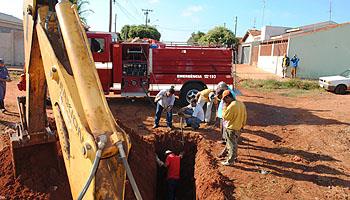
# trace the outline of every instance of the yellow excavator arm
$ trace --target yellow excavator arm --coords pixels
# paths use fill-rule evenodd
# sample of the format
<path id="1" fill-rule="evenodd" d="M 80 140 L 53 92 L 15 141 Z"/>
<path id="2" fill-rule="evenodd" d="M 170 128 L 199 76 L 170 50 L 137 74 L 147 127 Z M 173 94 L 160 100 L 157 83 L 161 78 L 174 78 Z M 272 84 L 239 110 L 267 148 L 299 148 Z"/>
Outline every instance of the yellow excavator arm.
<path id="1" fill-rule="evenodd" d="M 25 51 L 26 91 L 25 106 L 19 107 L 22 111 L 21 120 L 17 133 L 11 136 L 11 142 L 13 150 L 14 166 L 16 167 L 16 156 L 19 149 L 55 141 L 55 136 L 48 130 L 45 106 L 46 91 L 48 91 L 51 101 L 54 118 L 56 123 L 57 133 L 61 147 L 73 199 L 124 199 L 126 173 L 127 173 L 137 199 L 141 199 L 140 195 L 127 162 L 127 156 L 131 145 L 127 134 L 116 123 L 105 98 L 90 49 L 87 37 L 77 12 L 76 6 L 65 0 L 58 1 L 46 0 L 24 0 L 24 31 Z"/>

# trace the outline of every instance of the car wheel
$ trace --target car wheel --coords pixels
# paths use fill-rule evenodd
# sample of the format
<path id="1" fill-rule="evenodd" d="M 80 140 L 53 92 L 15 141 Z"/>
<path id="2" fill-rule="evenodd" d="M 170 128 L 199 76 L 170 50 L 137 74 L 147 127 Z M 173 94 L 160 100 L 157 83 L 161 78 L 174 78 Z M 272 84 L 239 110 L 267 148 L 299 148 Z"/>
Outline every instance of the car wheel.
<path id="1" fill-rule="evenodd" d="M 338 85 L 335 89 L 335 93 L 338 94 L 344 95 L 346 93 L 346 89 L 347 89 L 345 85 Z"/>
<path id="2" fill-rule="evenodd" d="M 192 97 L 197 95 L 196 94 L 200 91 L 202 91 L 205 87 L 202 85 L 198 83 L 190 83 L 186 85 L 181 89 L 180 98 L 181 105 L 185 105 L 189 104 Z"/>

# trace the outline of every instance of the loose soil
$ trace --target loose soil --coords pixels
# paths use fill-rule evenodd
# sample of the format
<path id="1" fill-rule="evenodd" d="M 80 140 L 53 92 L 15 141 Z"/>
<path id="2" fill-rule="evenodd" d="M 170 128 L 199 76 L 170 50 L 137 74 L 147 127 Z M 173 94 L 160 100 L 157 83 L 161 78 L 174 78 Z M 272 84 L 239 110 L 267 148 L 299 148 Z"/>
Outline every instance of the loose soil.
<path id="1" fill-rule="evenodd" d="M 178 193 L 180 199 L 332 199 L 350 199 L 350 193 L 350 108 L 350 95 L 341 96 L 330 93 L 323 93 L 300 97 L 285 97 L 272 92 L 255 91 L 242 89 L 243 96 L 237 97 L 246 104 L 248 111 L 248 124 L 242 134 L 242 140 L 239 145 L 238 156 L 239 162 L 232 167 L 222 166 L 216 156 L 221 150 L 223 146 L 217 142 L 221 139 L 219 128 L 203 125 L 199 131 L 184 130 L 183 135 L 179 128 L 169 132 L 164 126 L 156 130 L 152 129 L 154 117 L 154 109 L 146 99 L 132 99 L 112 98 L 108 99 L 112 112 L 119 124 L 125 128 L 130 136 L 133 146 L 129 156 L 129 162 L 144 199 L 163 199 L 166 192 L 164 180 L 165 172 L 164 168 L 158 168 L 155 162 L 155 153 L 164 159 L 164 151 L 169 148 L 176 152 L 185 151 L 181 172 L 182 179 Z M 69 187 L 61 169 L 49 168 L 39 173 L 28 173 L 15 178 L 13 175 L 7 135 L 14 131 L 15 123 L 19 121 L 16 108 L 15 98 L 18 94 L 14 83 L 10 83 L 6 103 L 9 113 L 0 115 L 0 199 L 70 199 Z M 127 182 L 126 199 L 134 199 L 130 186 Z M 174 117 L 175 127 L 179 127 L 179 119 Z M 161 124 L 166 125 L 163 117 Z M 29 170 L 32 163 L 28 163 Z"/>

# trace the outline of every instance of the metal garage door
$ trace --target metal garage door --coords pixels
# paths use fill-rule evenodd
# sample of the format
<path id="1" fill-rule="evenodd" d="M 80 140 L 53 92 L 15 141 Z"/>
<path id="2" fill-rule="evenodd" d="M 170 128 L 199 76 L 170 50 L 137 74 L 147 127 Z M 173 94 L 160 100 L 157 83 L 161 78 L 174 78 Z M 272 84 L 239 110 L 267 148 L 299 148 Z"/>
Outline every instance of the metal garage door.
<path id="1" fill-rule="evenodd" d="M 247 47 L 243 47 L 242 50 L 242 63 L 245 64 L 249 64 L 249 62 L 250 58 L 249 60 L 250 51 L 251 47 L 249 46 Z"/>

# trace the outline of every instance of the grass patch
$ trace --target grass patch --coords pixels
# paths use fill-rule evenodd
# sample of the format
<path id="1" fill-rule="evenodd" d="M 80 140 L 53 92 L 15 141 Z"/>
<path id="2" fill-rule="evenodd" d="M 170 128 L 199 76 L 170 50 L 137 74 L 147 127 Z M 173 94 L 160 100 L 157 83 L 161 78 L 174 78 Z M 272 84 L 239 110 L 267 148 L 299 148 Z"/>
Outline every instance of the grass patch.
<path id="1" fill-rule="evenodd" d="M 267 91 L 275 91 L 281 95 L 284 96 L 294 97 L 299 96 L 303 96 L 309 94 L 315 94 L 315 93 L 323 91 L 319 86 L 318 81 L 310 80 L 292 79 L 280 81 L 281 80 L 275 80 L 271 79 L 267 80 L 256 80 L 248 79 L 241 81 L 241 83 L 240 83 L 243 88 L 254 89 L 262 90 Z"/>

